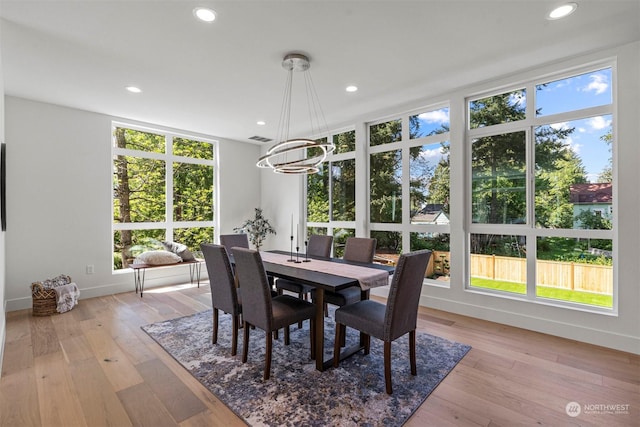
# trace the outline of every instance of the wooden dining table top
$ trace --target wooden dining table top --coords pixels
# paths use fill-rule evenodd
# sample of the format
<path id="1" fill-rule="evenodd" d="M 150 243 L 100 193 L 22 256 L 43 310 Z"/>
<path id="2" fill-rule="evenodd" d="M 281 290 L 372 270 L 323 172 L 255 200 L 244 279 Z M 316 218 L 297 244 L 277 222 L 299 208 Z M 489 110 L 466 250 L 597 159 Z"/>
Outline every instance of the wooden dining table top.
<path id="1" fill-rule="evenodd" d="M 263 263 L 265 267 L 265 271 L 272 276 L 302 283 L 318 288 L 334 292 L 343 289 L 360 284 L 356 278 L 343 276 L 337 273 L 331 273 L 312 270 L 314 260 L 339 264 L 345 264 L 369 268 L 384 271 L 389 275 L 393 274 L 395 269 L 393 266 L 371 263 L 363 263 L 348 261 L 340 258 L 308 257 L 311 261 L 310 265 L 301 268 L 302 263 L 306 258 L 303 254 L 297 257 L 300 263 L 293 262 L 281 263 L 270 262 L 263 259 Z M 292 256 L 289 252 L 275 250 L 266 252 L 283 255 Z M 293 260 L 297 259 L 294 253 Z"/>

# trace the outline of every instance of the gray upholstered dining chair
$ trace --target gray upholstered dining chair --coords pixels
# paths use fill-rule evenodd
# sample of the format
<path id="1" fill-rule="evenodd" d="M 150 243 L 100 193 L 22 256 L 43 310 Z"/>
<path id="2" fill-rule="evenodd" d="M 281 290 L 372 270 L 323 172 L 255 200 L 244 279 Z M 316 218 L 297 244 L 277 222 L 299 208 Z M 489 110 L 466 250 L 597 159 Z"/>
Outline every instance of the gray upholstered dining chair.
<path id="1" fill-rule="evenodd" d="M 411 374 L 417 376 L 416 357 L 416 333 L 418 304 L 426 269 L 432 252 L 427 249 L 400 255 L 394 274 L 386 305 L 372 300 L 364 300 L 338 308 L 335 313 L 336 331 L 333 366 L 338 368 L 340 357 L 341 344 L 347 326 L 358 330 L 363 334 L 364 354 L 369 354 L 371 336 L 384 341 L 384 369 L 386 392 L 392 395 L 391 368 L 391 342 L 409 332 L 409 350 Z"/>
<path id="2" fill-rule="evenodd" d="M 201 244 L 201 249 L 204 257 L 209 279 L 211 293 L 213 312 L 213 324 L 212 343 L 217 344 L 219 310 L 232 315 L 232 342 L 231 355 L 235 357 L 237 350 L 238 331 L 240 323 L 240 317 L 242 310 L 242 305 L 237 292 L 234 275 L 225 246 L 212 244 Z"/>
<path id="3" fill-rule="evenodd" d="M 374 238 L 349 237 L 346 241 L 343 259 L 348 261 L 366 263 L 372 263 L 375 255 L 377 240 Z M 325 311 L 326 314 L 326 304 L 332 304 L 340 307 L 345 305 L 354 303 L 363 299 L 368 299 L 369 291 L 362 291 L 359 286 L 353 286 L 348 288 L 334 292 L 329 291 L 325 291 L 324 295 Z"/>
<path id="4" fill-rule="evenodd" d="M 249 240 L 247 234 L 239 233 L 241 234 L 228 234 L 220 235 L 220 243 L 225 247 L 228 254 L 231 254 L 231 248 L 236 247 L 249 248 Z"/>
<path id="5" fill-rule="evenodd" d="M 311 235 L 308 242 L 307 253 L 310 256 L 323 257 L 327 258 L 330 257 L 333 240 L 333 236 L 321 235 Z M 298 294 L 298 297 L 306 300 L 306 296 L 312 291 L 313 287 L 300 283 L 285 279 L 277 279 L 275 284 L 279 295 L 282 295 L 283 291 L 286 290 Z"/>
<path id="6" fill-rule="evenodd" d="M 228 234 L 220 235 L 220 240 L 221 244 L 225 246 L 228 254 L 231 255 L 232 253 L 231 249 L 234 247 L 250 248 L 248 234 L 242 233 L 238 233 L 234 234 Z M 273 290 L 275 280 L 272 276 L 268 276 L 268 280 L 270 285 Z M 232 268 L 236 268 L 233 265 Z"/>
<path id="7" fill-rule="evenodd" d="M 284 342 L 287 346 L 290 342 L 289 325 L 311 318 L 310 338 L 311 350 L 311 357 L 313 357 L 315 327 L 313 319 L 315 315 L 315 306 L 308 302 L 289 295 L 271 296 L 270 288 L 260 253 L 254 250 L 236 247 L 232 249 L 243 307 L 243 317 L 244 325 L 242 362 L 246 363 L 248 356 L 249 339 L 251 326 L 264 330 L 266 339 L 264 378 L 266 381 L 270 377 L 272 352 L 272 333 L 284 327 Z"/>

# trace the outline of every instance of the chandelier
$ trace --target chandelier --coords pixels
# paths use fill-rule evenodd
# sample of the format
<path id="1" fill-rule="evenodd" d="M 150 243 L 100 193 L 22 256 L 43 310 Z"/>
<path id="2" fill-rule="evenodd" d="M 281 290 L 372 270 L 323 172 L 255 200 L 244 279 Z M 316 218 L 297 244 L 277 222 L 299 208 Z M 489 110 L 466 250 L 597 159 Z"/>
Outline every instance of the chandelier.
<path id="1" fill-rule="evenodd" d="M 257 166 L 263 168 L 272 168 L 274 172 L 285 174 L 309 174 L 318 172 L 320 164 L 325 160 L 326 156 L 334 150 L 335 146 L 328 139 L 319 141 L 303 138 L 289 138 L 289 132 L 292 104 L 291 100 L 294 71 L 301 72 L 304 78 L 310 120 L 311 124 L 310 135 L 328 134 L 328 130 L 313 82 L 309 71 L 310 63 L 308 56 L 297 53 L 289 53 L 283 58 L 282 67 L 288 72 L 287 76 L 278 128 L 277 143 L 270 148 L 265 155 L 259 158 Z"/>

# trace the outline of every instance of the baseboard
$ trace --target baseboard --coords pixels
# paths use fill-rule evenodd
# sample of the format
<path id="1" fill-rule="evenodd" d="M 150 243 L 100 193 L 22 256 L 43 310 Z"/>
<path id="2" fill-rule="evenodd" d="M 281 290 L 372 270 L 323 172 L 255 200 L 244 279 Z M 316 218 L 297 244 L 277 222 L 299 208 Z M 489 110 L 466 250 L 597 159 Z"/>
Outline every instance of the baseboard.
<path id="1" fill-rule="evenodd" d="M 6 334 L 6 315 L 7 305 L 5 300 L 3 303 L 3 321 L 1 325 L 0 332 L 0 379 L 2 376 L 3 368 L 3 359 L 5 346 Z"/>
<path id="2" fill-rule="evenodd" d="M 0 330 L 0 379 L 2 376 L 3 368 L 3 360 L 5 344 L 6 334 L 6 322 L 5 322 Z"/>
<path id="3" fill-rule="evenodd" d="M 124 283 L 119 283 L 89 287 L 84 287 L 80 289 L 80 295 L 79 300 L 127 292 L 134 291 L 134 284 L 132 279 Z M 153 278 L 148 276 L 145 281 L 145 291 L 157 287 L 173 285 L 180 283 L 188 283 L 189 279 L 189 275 L 180 274 L 180 275 L 165 276 Z M 32 299 L 30 295 L 23 297 L 6 300 L 6 311 L 14 311 L 32 308 Z M 201 282 L 208 280 L 206 274 L 201 277 Z"/>
<path id="4" fill-rule="evenodd" d="M 422 295 L 420 299 L 420 305 L 457 314 L 485 320 L 529 330 L 555 336 L 640 355 L 640 338 L 604 330 L 579 326 L 556 321 L 503 310 Z"/>

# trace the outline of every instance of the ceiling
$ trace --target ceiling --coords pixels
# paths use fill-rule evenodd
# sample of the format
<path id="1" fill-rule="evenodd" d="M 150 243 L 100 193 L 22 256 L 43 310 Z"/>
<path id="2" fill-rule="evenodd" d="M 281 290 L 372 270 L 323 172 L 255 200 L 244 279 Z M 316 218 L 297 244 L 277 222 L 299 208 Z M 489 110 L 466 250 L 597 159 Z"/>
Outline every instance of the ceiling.
<path id="1" fill-rule="evenodd" d="M 164 1 L 84 0 L 66 1 L 0 0 L 2 62 L 6 94 L 249 143 L 249 136 L 276 137 L 286 74 L 280 63 L 286 52 L 305 52 L 311 59 L 311 73 L 328 126 L 334 130 L 362 117 L 374 120 L 384 109 L 435 96 L 466 85 L 568 57 L 640 40 L 640 0 L 578 0 L 578 10 L 563 20 L 551 21 L 544 18 L 558 0 L 477 0 L 309 1 L 182 0 Z M 310 127 L 297 111 L 307 109 L 305 98 L 299 98 L 295 78 L 291 135 L 309 133 Z M 214 23 L 197 22 L 192 13 L 195 6 L 209 6 L 218 13 Z M 135 95 L 124 90 L 126 85 L 138 85 L 144 92 Z M 344 88 L 352 83 L 360 88 L 356 93 L 347 93 Z M 265 126 L 257 126 L 257 120 L 267 121 Z"/>

